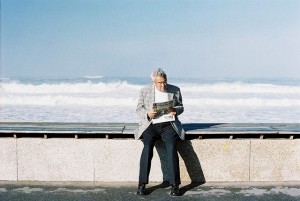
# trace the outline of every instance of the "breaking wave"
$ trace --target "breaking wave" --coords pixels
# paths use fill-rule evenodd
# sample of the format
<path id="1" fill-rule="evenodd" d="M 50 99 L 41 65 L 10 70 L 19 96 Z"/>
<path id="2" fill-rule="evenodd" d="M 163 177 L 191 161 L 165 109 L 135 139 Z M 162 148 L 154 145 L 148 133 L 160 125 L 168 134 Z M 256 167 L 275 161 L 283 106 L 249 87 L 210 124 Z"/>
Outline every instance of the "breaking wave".
<path id="1" fill-rule="evenodd" d="M 144 85 L 132 84 L 125 81 L 120 81 L 108 83 L 102 82 L 93 83 L 89 81 L 76 83 L 69 83 L 65 82 L 52 84 L 46 83 L 39 84 L 23 83 L 15 81 L 1 83 L 0 93 L 1 93 L 0 105 L 5 105 L 66 105 L 103 106 L 120 106 L 127 107 L 136 105 L 139 91 Z M 253 107 L 281 107 L 300 106 L 300 86 L 292 86 L 268 84 L 252 84 L 240 82 L 232 83 L 195 84 L 187 83 L 182 83 L 178 84 L 182 91 L 184 104 L 192 106 L 230 106 Z"/>

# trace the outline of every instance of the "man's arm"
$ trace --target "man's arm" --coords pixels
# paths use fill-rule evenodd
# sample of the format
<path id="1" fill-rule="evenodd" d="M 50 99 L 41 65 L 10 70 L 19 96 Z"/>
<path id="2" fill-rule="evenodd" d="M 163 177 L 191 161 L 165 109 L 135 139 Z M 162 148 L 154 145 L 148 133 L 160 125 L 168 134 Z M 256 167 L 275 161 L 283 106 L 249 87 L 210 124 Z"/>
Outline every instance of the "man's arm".
<path id="1" fill-rule="evenodd" d="M 157 115 L 157 112 L 152 111 L 154 110 L 147 111 L 146 107 L 145 106 L 145 102 L 146 94 L 145 90 L 142 89 L 140 92 L 139 96 L 138 103 L 136 110 L 137 113 L 141 118 L 149 121 Z"/>
<path id="2" fill-rule="evenodd" d="M 179 90 L 174 94 L 175 100 L 175 106 L 173 108 L 175 109 L 176 113 L 176 115 L 179 115 L 183 113 L 184 109 L 182 101 L 182 96 L 180 90 Z"/>
<path id="3" fill-rule="evenodd" d="M 142 89 L 139 94 L 138 102 L 137 106 L 136 111 L 138 115 L 139 116 L 143 119 L 147 119 L 147 111 L 144 104 L 144 92 Z"/>

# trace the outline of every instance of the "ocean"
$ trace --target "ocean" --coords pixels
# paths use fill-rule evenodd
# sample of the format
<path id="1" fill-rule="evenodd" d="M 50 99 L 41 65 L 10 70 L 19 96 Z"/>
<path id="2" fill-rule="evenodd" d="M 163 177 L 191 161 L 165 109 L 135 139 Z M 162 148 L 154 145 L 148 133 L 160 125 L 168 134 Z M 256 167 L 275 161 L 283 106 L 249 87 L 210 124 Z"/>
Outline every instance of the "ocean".
<path id="1" fill-rule="evenodd" d="M 0 77 L 0 121 L 28 121 L 51 122 L 123 122 L 134 123 L 139 121 L 135 111 L 138 99 L 138 95 L 141 88 L 152 83 L 150 78 L 116 77 L 87 76 L 76 78 L 24 78 Z M 168 82 L 181 88 L 185 112 L 178 117 L 182 123 L 300 123 L 300 79 L 239 79 L 179 78 L 175 78 L 169 77 Z"/>

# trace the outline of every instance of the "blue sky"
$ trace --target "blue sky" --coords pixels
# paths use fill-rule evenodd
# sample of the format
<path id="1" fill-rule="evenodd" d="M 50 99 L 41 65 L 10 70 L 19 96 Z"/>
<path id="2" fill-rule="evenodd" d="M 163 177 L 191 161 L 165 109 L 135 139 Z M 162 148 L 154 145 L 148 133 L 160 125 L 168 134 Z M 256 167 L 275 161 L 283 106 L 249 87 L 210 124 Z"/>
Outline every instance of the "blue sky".
<path id="1" fill-rule="evenodd" d="M 162 1 L 150 0 L 133 0 L 127 1 L 103 0 L 1 0 L 1 76 L 94 76 L 98 75 L 109 76 L 132 76 L 144 77 L 149 75 L 153 68 L 164 67 L 169 76 L 180 77 L 300 77 L 300 0 L 166 0 Z"/>

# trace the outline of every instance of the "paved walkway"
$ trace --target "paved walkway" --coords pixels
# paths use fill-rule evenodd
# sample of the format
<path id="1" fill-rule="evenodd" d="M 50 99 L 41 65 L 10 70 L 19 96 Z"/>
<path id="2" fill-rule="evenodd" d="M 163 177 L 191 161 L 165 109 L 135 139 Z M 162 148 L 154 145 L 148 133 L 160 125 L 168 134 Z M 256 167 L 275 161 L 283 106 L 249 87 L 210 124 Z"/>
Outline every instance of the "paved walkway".
<path id="1" fill-rule="evenodd" d="M 148 195 L 144 196 L 136 196 L 136 183 L 116 183 L 114 184 L 106 183 L 64 182 L 10 182 L 0 181 L 0 201 L 7 201 L 77 201 L 112 200 L 126 200 L 130 201 L 137 200 L 160 200 L 164 201 L 169 200 L 186 200 L 229 201 L 254 201 L 258 200 L 265 201 L 300 201 L 300 182 L 290 183 L 238 183 L 207 183 L 202 185 L 196 184 L 181 184 L 181 190 L 182 196 L 178 197 L 171 197 L 169 194 L 170 188 L 167 184 L 153 183 L 149 184 L 147 189 Z"/>

